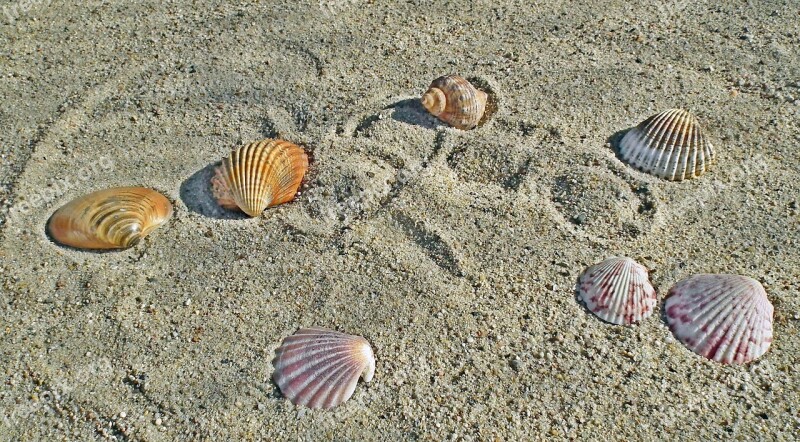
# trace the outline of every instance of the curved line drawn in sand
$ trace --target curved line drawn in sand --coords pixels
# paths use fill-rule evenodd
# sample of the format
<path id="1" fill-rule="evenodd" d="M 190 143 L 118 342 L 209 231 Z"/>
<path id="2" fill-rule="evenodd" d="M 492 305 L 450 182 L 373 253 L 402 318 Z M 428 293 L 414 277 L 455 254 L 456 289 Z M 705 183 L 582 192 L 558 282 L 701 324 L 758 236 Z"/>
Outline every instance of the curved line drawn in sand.
<path id="1" fill-rule="evenodd" d="M 310 59 L 315 70 L 317 77 L 322 77 L 325 73 L 325 65 L 320 57 L 302 44 L 287 39 L 283 39 L 278 41 L 292 52 Z"/>
<path id="2" fill-rule="evenodd" d="M 97 108 L 102 102 L 115 94 L 122 86 L 147 69 L 147 65 L 143 64 L 133 69 L 124 69 L 122 65 L 117 73 L 102 84 L 83 91 L 84 100 L 79 100 L 72 96 L 67 101 L 79 103 L 61 111 L 60 115 L 51 123 L 39 132 L 35 139 L 31 142 L 32 147 L 30 155 L 25 161 L 21 172 L 14 182 L 11 198 L 18 199 L 19 193 L 18 183 L 22 175 L 26 173 L 29 161 L 33 158 L 38 157 L 58 156 L 53 151 L 55 147 L 60 145 L 60 140 L 66 138 L 92 120 L 90 111 Z M 11 208 L 9 213 L 11 220 L 20 215 L 27 214 L 30 210 L 39 206 L 45 199 L 44 193 L 37 193 L 41 199 L 37 204 L 29 204 L 24 207 L 17 207 L 20 203 L 16 203 Z M 97 164 L 102 171 L 105 163 L 112 173 L 114 169 L 114 161 L 106 157 L 101 157 L 89 167 L 96 177 Z M 64 178 L 61 182 L 58 189 L 66 193 L 74 182 Z M 56 198 L 60 195 L 48 191 L 46 196 Z M 82 172 L 79 179 L 90 175 Z"/>
<path id="3" fill-rule="evenodd" d="M 452 248 L 441 236 L 425 227 L 424 222 L 420 222 L 416 221 L 399 211 L 392 211 L 392 218 L 402 230 L 408 238 L 416 244 L 427 254 L 429 258 L 441 268 L 447 271 L 456 277 L 463 277 L 464 275 L 459 262 Z"/>
<path id="4" fill-rule="evenodd" d="M 71 377 L 74 381 L 70 381 L 64 377 L 56 377 L 48 382 L 36 379 L 37 384 L 41 388 L 37 396 L 37 400 L 19 404 L 8 412 L 4 413 L 2 417 L 2 423 L 5 428 L 14 428 L 19 426 L 23 421 L 27 421 L 36 413 L 45 408 L 49 408 L 58 411 L 65 408 L 63 404 L 70 401 L 69 396 L 76 388 L 83 386 L 86 379 L 109 378 L 113 377 L 113 366 L 110 359 L 106 357 L 102 357 L 90 363 L 80 366 Z"/>
<path id="5" fill-rule="evenodd" d="M 26 215 L 34 209 L 50 204 L 64 194 L 78 186 L 79 182 L 85 183 L 90 181 L 102 173 L 108 174 L 113 172 L 115 168 L 114 159 L 104 155 L 97 158 L 97 161 L 93 162 L 78 169 L 77 173 L 74 177 L 67 176 L 57 180 L 49 182 L 46 187 L 28 196 L 16 204 L 12 209 L 12 213 L 17 213 L 21 215 Z"/>
<path id="6" fill-rule="evenodd" d="M 376 122 L 390 117 L 396 121 L 429 129 L 436 129 L 441 123 L 424 109 L 419 101 L 419 96 L 410 96 L 406 95 L 389 97 L 373 96 L 355 104 L 353 108 L 372 109 L 378 108 L 377 112 L 370 110 L 351 116 L 337 129 L 336 134 L 340 136 L 357 137 L 361 133 L 368 129 Z"/>
<path id="7" fill-rule="evenodd" d="M 3 5 L 3 12 L 8 20 L 9 24 L 13 25 L 23 14 L 28 14 L 33 6 L 39 8 L 45 6 L 50 6 L 53 0 L 22 0 L 13 5 Z"/>
<path id="8" fill-rule="evenodd" d="M 368 3 L 364 0 L 318 0 L 319 7 L 325 17 L 331 18 L 349 8 L 350 8 Z"/>
<path id="9" fill-rule="evenodd" d="M 642 201 L 640 212 L 652 213 L 652 221 L 646 234 L 651 234 L 686 214 L 703 208 L 704 204 L 711 200 L 733 184 L 745 181 L 752 176 L 763 176 L 769 173 L 770 166 L 763 154 L 756 154 L 730 171 L 726 182 L 720 181 L 715 175 L 716 171 L 720 166 L 720 160 L 707 172 L 700 177 L 695 178 L 690 181 L 701 181 L 705 183 L 694 192 L 675 203 L 669 205 L 661 204 L 656 209 L 654 201 L 649 200 L 647 193 L 636 192 Z M 615 133 L 607 139 L 619 161 L 621 170 L 633 181 L 637 182 L 639 188 L 646 184 L 653 183 L 669 186 L 687 186 L 692 184 L 685 182 L 671 182 L 663 180 L 636 169 L 627 164 L 619 155 L 619 143 L 624 136 L 632 127 Z"/>
<path id="10" fill-rule="evenodd" d="M 724 182 L 717 179 L 710 180 L 698 189 L 679 201 L 670 205 L 663 210 L 656 211 L 648 233 L 650 234 L 669 225 L 675 225 L 674 221 L 681 218 L 687 214 L 704 208 L 705 204 L 717 197 L 728 188 L 737 183 L 745 182 L 752 177 L 767 176 L 771 169 L 766 157 L 761 154 L 757 154 L 732 169 L 727 180 Z M 713 169 L 706 174 L 714 174 Z M 696 179 L 703 179 L 707 175 Z"/>
<path id="11" fill-rule="evenodd" d="M 658 10 L 661 22 L 665 24 L 668 24 L 676 21 L 690 3 L 699 4 L 697 3 L 702 3 L 702 0 L 674 0 L 665 2 L 661 1 L 656 2 L 656 6 Z"/>

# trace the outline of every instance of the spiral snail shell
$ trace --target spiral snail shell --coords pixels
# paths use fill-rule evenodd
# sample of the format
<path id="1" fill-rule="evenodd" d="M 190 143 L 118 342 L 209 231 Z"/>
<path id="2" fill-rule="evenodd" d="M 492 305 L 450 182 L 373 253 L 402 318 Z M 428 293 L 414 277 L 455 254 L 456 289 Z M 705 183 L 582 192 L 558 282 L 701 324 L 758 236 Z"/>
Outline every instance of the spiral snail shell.
<path id="1" fill-rule="evenodd" d="M 426 110 L 444 122 L 456 128 L 466 130 L 474 128 L 480 121 L 484 114 L 488 97 L 486 93 L 476 88 L 467 80 L 457 75 L 446 75 L 438 78 L 432 82 L 428 90 L 421 98 L 421 103 Z"/>

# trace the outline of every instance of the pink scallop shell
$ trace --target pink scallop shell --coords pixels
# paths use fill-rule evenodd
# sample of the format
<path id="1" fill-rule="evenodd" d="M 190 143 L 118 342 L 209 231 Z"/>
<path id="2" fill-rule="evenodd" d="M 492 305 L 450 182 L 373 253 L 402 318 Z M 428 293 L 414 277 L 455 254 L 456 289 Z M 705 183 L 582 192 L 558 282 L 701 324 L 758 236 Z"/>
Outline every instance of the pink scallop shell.
<path id="1" fill-rule="evenodd" d="M 641 321 L 652 314 L 656 301 L 656 293 L 649 281 L 647 269 L 630 258 L 623 258 L 613 257 L 590 267 L 581 275 L 579 282 L 579 294 L 589 310 L 601 319 L 613 324 L 626 325 Z"/>
<path id="2" fill-rule="evenodd" d="M 665 305 L 666 317 L 670 328 L 676 338 L 692 351 L 711 360 L 725 364 L 743 364 L 756 359 L 767 351 L 772 341 L 773 332 L 772 325 L 774 310 L 762 285 L 752 278 L 736 275 L 708 274 L 700 274 L 681 280 L 670 289 Z"/>
<path id="3" fill-rule="evenodd" d="M 303 405 L 313 409 L 321 408 L 328 409 L 343 403 L 351 397 L 362 374 L 365 382 L 370 382 L 375 372 L 375 360 L 373 352 L 369 344 L 364 338 L 321 328 L 308 328 L 298 330 L 295 334 L 286 338 L 277 350 L 273 363 L 275 370 L 273 378 L 283 394 L 295 405 Z"/>

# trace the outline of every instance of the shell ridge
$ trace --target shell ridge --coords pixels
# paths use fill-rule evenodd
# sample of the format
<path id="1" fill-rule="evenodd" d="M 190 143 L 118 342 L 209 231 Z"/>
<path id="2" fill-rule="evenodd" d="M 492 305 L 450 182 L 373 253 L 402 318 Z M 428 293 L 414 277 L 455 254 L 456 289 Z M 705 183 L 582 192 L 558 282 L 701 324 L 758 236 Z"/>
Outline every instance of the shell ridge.
<path id="1" fill-rule="evenodd" d="M 314 403 L 319 407 L 327 409 L 346 401 L 354 391 L 357 383 L 357 377 L 355 384 L 353 381 L 353 376 L 354 367 L 343 365 L 336 375 L 331 375 L 314 393 Z M 351 394 L 346 396 L 342 394 L 350 389 L 351 384 L 352 386 Z"/>
<path id="2" fill-rule="evenodd" d="M 347 371 L 348 365 L 330 363 L 320 367 L 319 365 L 315 366 L 316 370 L 312 370 L 309 375 L 308 379 L 296 378 L 290 382 L 291 390 L 295 392 L 295 397 L 302 399 L 303 405 L 309 405 L 314 401 L 315 397 L 326 385 L 330 384 L 332 389 L 335 385 L 335 380 L 339 379 L 342 373 Z M 299 380 L 301 381 L 299 385 L 294 383 Z M 304 370 L 303 373 L 309 373 L 309 370 Z"/>
<path id="3" fill-rule="evenodd" d="M 646 318 L 651 314 L 656 303 L 655 291 L 649 283 L 647 270 L 635 261 L 629 258 L 620 258 L 614 257 L 589 267 L 583 274 L 579 281 L 579 294 L 585 303 L 588 310 L 604 321 L 614 324 L 623 324 L 628 325 Z"/>
<path id="4" fill-rule="evenodd" d="M 351 367 L 351 369 L 345 371 L 339 379 L 341 383 L 335 388 L 330 388 L 326 395 L 326 399 L 323 403 L 323 407 L 327 409 L 332 407 L 349 399 L 353 394 L 357 386 L 360 373 L 357 367 Z"/>
<path id="5" fill-rule="evenodd" d="M 273 143 L 262 145 L 258 153 L 256 162 L 254 160 L 253 187 L 251 198 L 251 204 L 259 213 L 271 205 L 275 191 L 276 181 L 275 175 L 277 171 L 277 165 L 282 157 L 282 150 L 278 147 L 280 143 L 274 142 Z"/>
<path id="6" fill-rule="evenodd" d="M 322 347 L 318 347 L 313 349 L 299 349 L 287 355 L 287 358 L 283 359 L 284 365 L 287 369 L 291 369 L 300 361 L 301 363 L 304 358 L 313 357 L 321 353 L 325 353 L 328 355 L 328 359 L 336 357 L 347 353 L 350 349 L 336 349 L 337 351 L 333 352 L 328 348 Z M 326 359 L 320 359 L 315 362 L 318 363 L 324 363 Z"/>
<path id="7" fill-rule="evenodd" d="M 646 137 L 647 141 L 644 151 L 647 155 L 645 163 L 647 171 L 657 172 L 658 168 L 664 149 L 663 147 L 664 139 L 669 129 L 671 110 L 658 115 L 648 128 Z"/>
<path id="8" fill-rule="evenodd" d="M 665 305 L 668 324 L 676 338 L 692 351 L 711 360 L 725 364 L 735 363 L 739 364 L 746 363 L 758 358 L 768 350 L 771 341 L 772 325 L 771 306 L 762 285 L 752 278 L 736 275 L 712 275 L 703 274 L 691 276 L 675 284 Z"/>
<path id="9" fill-rule="evenodd" d="M 694 115 L 684 109 L 669 109 L 648 118 L 625 134 L 619 144 L 620 157 L 631 166 L 661 178 L 673 181 L 695 178 L 707 171 L 714 158 L 713 148 L 704 135 L 699 123 Z"/>

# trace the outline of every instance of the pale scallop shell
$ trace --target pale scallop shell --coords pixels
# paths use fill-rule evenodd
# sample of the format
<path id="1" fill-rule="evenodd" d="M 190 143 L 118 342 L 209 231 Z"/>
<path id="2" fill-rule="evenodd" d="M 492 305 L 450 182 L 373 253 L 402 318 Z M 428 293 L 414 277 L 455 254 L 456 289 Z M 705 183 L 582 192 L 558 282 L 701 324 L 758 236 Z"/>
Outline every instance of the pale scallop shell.
<path id="1" fill-rule="evenodd" d="M 670 328 L 676 338 L 692 351 L 711 360 L 725 364 L 743 364 L 756 359 L 767 351 L 772 341 L 773 306 L 769 301 L 762 285 L 752 278 L 736 275 L 714 274 L 702 274 L 692 276 L 680 281 L 671 288 L 665 303 L 666 318 Z"/>
<path id="2" fill-rule="evenodd" d="M 294 404 L 315 408 L 329 409 L 349 400 L 355 389 L 359 378 L 363 376 L 364 382 L 370 382 L 374 375 L 375 367 L 375 358 L 370 345 L 363 337 L 346 334 L 322 328 L 307 328 L 298 330 L 295 334 L 286 338 L 277 350 L 273 363 L 275 370 L 273 378 L 283 394 Z"/>
<path id="3" fill-rule="evenodd" d="M 252 217 L 258 216 L 266 208 L 290 201 L 294 198 L 308 168 L 308 157 L 302 148 L 292 143 L 282 140 L 266 139 L 242 146 L 232 151 L 229 155 L 215 171 L 215 176 L 211 179 L 212 192 L 219 205 L 229 210 L 240 210 Z"/>
<path id="4" fill-rule="evenodd" d="M 652 313 L 657 301 L 655 290 L 649 282 L 647 269 L 630 258 L 623 258 L 613 257 L 590 267 L 582 274 L 579 280 L 579 294 L 589 310 L 601 319 L 613 324 L 626 325 L 638 322 L 649 317 Z"/>
<path id="5" fill-rule="evenodd" d="M 74 199 L 54 212 L 48 222 L 48 231 L 51 237 L 60 244 L 83 249 L 120 249 L 134 246 L 153 230 L 167 221 L 173 213 L 172 205 L 166 197 L 151 189 L 140 187 L 120 187 L 97 191 Z"/>
<path id="6" fill-rule="evenodd" d="M 649 118 L 627 132 L 619 144 L 619 153 L 623 160 L 635 168 L 667 180 L 679 181 L 700 176 L 709 169 L 714 160 L 715 155 L 713 146 L 706 138 L 695 116 L 687 111 L 679 109 L 670 109 Z"/>
<path id="7" fill-rule="evenodd" d="M 458 129 L 471 129 L 479 123 L 485 111 L 488 97 L 486 93 L 476 88 L 467 80 L 457 75 L 449 75 L 440 77 L 433 81 L 428 90 L 421 98 L 422 105 L 434 116 Z"/>

